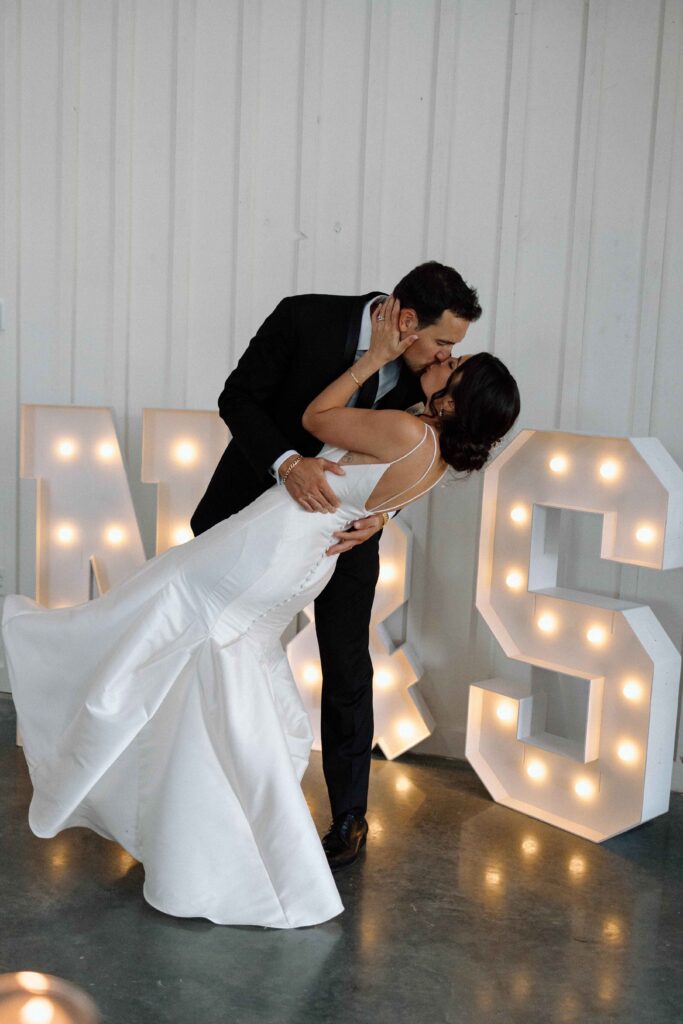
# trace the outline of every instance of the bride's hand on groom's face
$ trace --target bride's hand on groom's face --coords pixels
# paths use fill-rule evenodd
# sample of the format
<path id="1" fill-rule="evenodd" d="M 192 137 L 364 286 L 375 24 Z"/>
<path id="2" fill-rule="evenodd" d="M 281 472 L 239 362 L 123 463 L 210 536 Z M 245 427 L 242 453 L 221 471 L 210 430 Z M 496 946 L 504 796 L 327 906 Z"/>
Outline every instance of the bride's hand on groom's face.
<path id="1" fill-rule="evenodd" d="M 326 554 L 330 556 L 343 553 L 365 542 L 382 528 L 384 524 L 384 518 L 381 513 L 372 515 L 354 522 L 350 530 L 334 532 L 333 536 L 339 538 L 339 542 L 327 550 Z"/>
<path id="2" fill-rule="evenodd" d="M 371 334 L 370 353 L 377 362 L 384 364 L 391 362 L 403 355 L 408 348 L 417 340 L 418 335 L 411 335 L 401 339 L 401 332 L 399 323 L 400 315 L 400 301 L 393 296 L 389 296 L 372 311 L 371 318 Z"/>

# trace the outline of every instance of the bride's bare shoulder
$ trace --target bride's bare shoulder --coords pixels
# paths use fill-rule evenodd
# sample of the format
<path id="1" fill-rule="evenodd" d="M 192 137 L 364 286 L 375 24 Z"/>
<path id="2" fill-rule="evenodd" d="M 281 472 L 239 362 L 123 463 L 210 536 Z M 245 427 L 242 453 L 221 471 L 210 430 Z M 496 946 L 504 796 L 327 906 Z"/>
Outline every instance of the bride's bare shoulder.
<path id="1" fill-rule="evenodd" d="M 395 459 L 397 450 L 402 451 L 415 445 L 421 440 L 425 433 L 425 422 L 413 415 L 399 410 L 383 410 L 378 414 L 381 418 L 381 426 L 380 431 L 384 445 L 388 445 L 392 452 L 391 457 Z"/>

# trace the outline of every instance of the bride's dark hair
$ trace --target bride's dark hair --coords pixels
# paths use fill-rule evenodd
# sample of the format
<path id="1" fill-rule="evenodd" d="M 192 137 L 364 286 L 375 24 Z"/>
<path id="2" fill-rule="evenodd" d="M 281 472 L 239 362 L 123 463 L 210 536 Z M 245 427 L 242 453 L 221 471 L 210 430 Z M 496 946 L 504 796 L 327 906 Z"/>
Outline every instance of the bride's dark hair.
<path id="1" fill-rule="evenodd" d="M 501 360 L 489 353 L 479 353 L 469 357 L 451 374 L 445 387 L 431 396 L 426 411 L 435 416 L 434 400 L 449 395 L 454 399 L 455 409 L 452 414 L 445 414 L 440 420 L 439 444 L 443 458 L 455 470 L 469 473 L 481 469 L 486 463 L 492 446 L 508 432 L 519 415 L 520 397 L 516 382 Z"/>

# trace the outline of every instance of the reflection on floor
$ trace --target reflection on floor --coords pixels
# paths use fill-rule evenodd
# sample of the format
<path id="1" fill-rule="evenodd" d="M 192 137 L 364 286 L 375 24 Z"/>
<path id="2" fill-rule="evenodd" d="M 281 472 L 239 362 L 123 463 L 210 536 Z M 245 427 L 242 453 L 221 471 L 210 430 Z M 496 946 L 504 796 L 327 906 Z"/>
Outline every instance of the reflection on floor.
<path id="1" fill-rule="evenodd" d="M 50 841 L 33 837 L 26 823 L 30 786 L 21 751 L 13 745 L 13 721 L 0 722 L 0 907 L 0 971 L 33 970 L 56 974 L 80 984 L 94 996 L 108 1024 L 258 1024 L 304 1024 L 388 1022 L 475 1024 L 479 1022 L 673 1024 L 683 1019 L 683 795 L 673 794 L 670 813 L 599 846 L 494 804 L 466 763 L 406 756 L 395 763 L 373 758 L 368 845 L 358 862 L 336 876 L 346 912 L 324 926 L 290 931 L 217 926 L 202 920 L 179 920 L 157 913 L 141 899 L 142 867 L 117 846 L 83 829 L 73 829 Z M 303 787 L 321 833 L 330 819 L 319 754 L 314 753 Z"/>

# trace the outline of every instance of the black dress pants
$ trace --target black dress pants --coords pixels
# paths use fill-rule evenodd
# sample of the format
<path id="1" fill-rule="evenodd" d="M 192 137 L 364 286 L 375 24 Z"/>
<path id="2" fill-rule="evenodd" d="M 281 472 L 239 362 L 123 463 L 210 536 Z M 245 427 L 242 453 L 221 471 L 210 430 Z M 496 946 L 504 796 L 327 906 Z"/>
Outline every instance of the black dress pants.
<path id="1" fill-rule="evenodd" d="M 379 571 L 379 545 L 381 531 L 364 543 L 339 556 L 334 574 L 315 602 L 315 622 L 322 668 L 321 731 L 323 766 L 333 817 L 352 809 L 366 813 L 374 725 L 373 712 L 373 669 L 369 651 L 369 623 Z"/>

